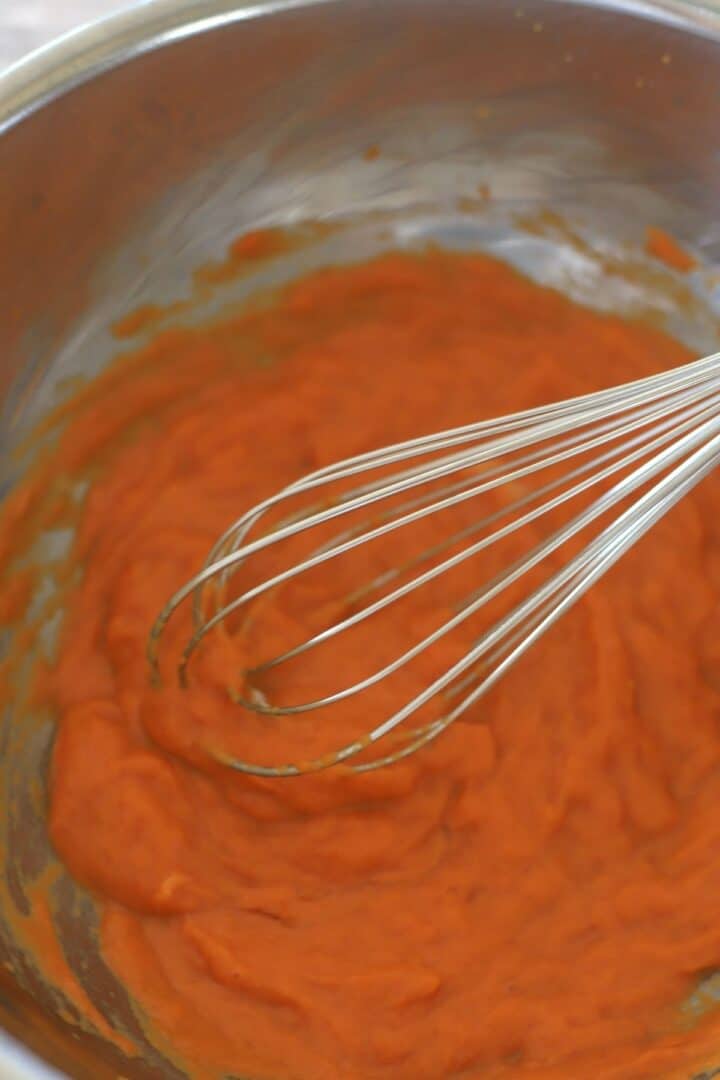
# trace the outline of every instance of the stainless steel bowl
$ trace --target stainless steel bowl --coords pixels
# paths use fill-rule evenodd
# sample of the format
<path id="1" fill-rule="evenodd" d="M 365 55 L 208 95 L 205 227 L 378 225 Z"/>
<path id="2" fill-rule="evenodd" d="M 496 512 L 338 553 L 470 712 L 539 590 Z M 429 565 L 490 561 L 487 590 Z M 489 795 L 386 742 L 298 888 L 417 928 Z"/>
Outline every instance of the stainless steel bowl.
<path id="1" fill-rule="evenodd" d="M 641 249 L 645 224 L 663 225 L 700 252 L 708 267 L 720 261 L 720 17 L 709 6 L 670 0 L 376 0 L 158 0 L 46 48 L 0 79 L 0 498 L 14 480 L 9 453 L 27 426 L 52 404 L 61 379 L 98 370 L 115 351 L 108 324 L 145 300 L 160 302 L 186 294 L 191 269 L 223 252 L 229 239 L 251 225 L 321 219 L 345 224 L 278 267 L 280 277 L 308 264 L 359 255 L 389 244 L 418 245 L 429 239 L 499 251 L 534 273 L 600 305 L 650 308 L 699 347 L 712 340 L 720 291 L 712 275 L 692 283 L 702 303 L 689 313 L 655 286 L 604 277 L 601 266 Z M 44 828 L 44 778 L 52 737 L 52 718 L 23 712 L 6 700 L 0 732 L 0 835 L 4 862 L 0 893 L 0 1021 L 8 1033 L 74 1078 L 184 1076 L 151 1046 L 125 994 L 96 952 L 93 903 L 61 873 L 53 890 L 54 923 L 67 961 L 107 1021 L 131 1034 L 138 1056 L 129 1061 L 59 1000 L 45 967 L 23 935 L 32 883 L 53 863 Z M 535 229 L 518 234 L 517 221 L 547 209 L 558 211 L 601 252 L 599 263 L 566 235 Z M 0 1040 L 0 1076 L 39 1079 L 52 1074 L 8 1037 Z M 383 152 L 372 162 L 362 152 L 376 143 Z M 239 291 L 263 282 L 263 271 Z"/>

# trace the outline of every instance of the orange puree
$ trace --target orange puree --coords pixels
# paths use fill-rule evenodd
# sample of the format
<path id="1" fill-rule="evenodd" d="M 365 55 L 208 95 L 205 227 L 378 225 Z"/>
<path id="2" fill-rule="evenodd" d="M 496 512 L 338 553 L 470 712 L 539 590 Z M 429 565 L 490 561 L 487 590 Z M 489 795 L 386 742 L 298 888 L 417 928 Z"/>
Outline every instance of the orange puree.
<path id="1" fill-rule="evenodd" d="M 689 253 L 671 236 L 663 230 L 657 227 L 648 227 L 646 237 L 646 248 L 647 252 L 671 268 L 683 273 L 687 273 L 697 267 L 697 260 Z"/>
<path id="2" fill-rule="evenodd" d="M 720 1018 L 683 1007 L 700 983 L 720 965 L 720 617 L 720 491 L 712 479 L 682 503 L 468 715 L 425 751 L 391 768 L 363 776 L 332 771 L 301 780 L 250 780 L 210 762 L 207 744 L 273 761 L 282 737 L 272 722 L 246 717 L 225 691 L 239 660 L 232 628 L 214 637 L 193 668 L 190 690 L 180 691 L 169 677 L 174 654 L 189 629 L 189 614 L 179 616 L 164 653 L 165 689 L 151 690 L 144 653 L 149 626 L 170 593 L 198 568 L 214 539 L 247 507 L 313 467 L 387 442 L 591 390 L 684 361 L 685 349 L 657 331 L 583 309 L 487 257 L 432 253 L 421 256 L 391 254 L 357 267 L 325 270 L 291 285 L 273 302 L 212 327 L 172 331 L 115 366 L 74 402 L 51 467 L 59 474 L 91 476 L 72 555 L 84 572 L 69 596 L 58 661 L 40 687 L 60 718 L 52 771 L 50 832 L 62 859 L 101 904 L 103 955 L 131 991 L 152 1027 L 196 1076 L 228 1075 L 278 1080 L 429 1080 L 469 1076 L 548 1080 L 631 1080 L 687 1077 L 720 1061 Z M 348 704 L 332 734 L 369 728 L 377 706 Z M 406 610 L 405 630 L 425 625 L 444 600 L 440 588 Z M 411 676 L 416 690 L 443 661 L 434 653 Z M 302 628 L 306 615 L 297 593 L 280 614 Z M 379 634 L 368 626 L 356 652 L 376 655 Z M 309 747 L 325 720 L 297 721 Z M 487 570 L 473 563 L 464 572 L 468 592 Z M 367 550 L 372 570 L 382 567 L 383 551 Z"/>

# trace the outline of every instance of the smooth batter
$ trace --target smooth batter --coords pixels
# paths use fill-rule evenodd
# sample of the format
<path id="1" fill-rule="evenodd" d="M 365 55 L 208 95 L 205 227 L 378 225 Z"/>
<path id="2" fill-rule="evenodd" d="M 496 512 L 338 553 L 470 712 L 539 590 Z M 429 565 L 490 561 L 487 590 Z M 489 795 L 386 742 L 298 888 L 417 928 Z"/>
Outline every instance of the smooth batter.
<path id="1" fill-rule="evenodd" d="M 102 905 L 102 951 L 151 1021 L 199 1077 L 226 1074 L 269 1080 L 430 1080 L 466 1076 L 553 1080 L 660 1080 L 720 1061 L 720 1023 L 711 1012 L 698 1024 L 681 1007 L 701 980 L 720 965 L 720 489 L 712 478 L 674 510 L 481 704 L 426 751 L 390 769 L 355 778 L 336 771 L 301 780 L 250 780 L 213 765 L 203 747 L 212 744 L 272 761 L 286 733 L 244 716 L 226 695 L 239 661 L 232 634 L 217 635 L 199 658 L 187 693 L 171 683 L 173 655 L 189 628 L 181 615 L 165 651 L 166 689 L 150 689 L 144 651 L 149 626 L 171 592 L 198 568 L 213 541 L 245 508 L 310 469 L 380 444 L 602 387 L 682 362 L 686 351 L 660 332 L 589 312 L 486 257 L 435 254 L 387 255 L 362 266 L 321 271 L 287 288 L 273 304 L 209 328 L 167 332 L 140 354 L 120 362 L 76 402 L 51 467 L 59 475 L 91 475 L 73 553 L 84 574 L 70 594 L 57 664 L 38 689 L 57 711 L 59 728 L 52 768 L 51 834 L 62 859 Z M 409 626 L 421 628 L 443 600 L 439 591 L 408 613 Z M 337 718 L 340 733 L 370 724 L 351 710 Z M 304 625 L 298 597 L 280 615 Z M 357 652 L 378 649 L 369 629 Z M 477 585 L 476 568 L 467 570 L 467 589 Z M 319 721 L 300 731 L 312 741 Z"/>

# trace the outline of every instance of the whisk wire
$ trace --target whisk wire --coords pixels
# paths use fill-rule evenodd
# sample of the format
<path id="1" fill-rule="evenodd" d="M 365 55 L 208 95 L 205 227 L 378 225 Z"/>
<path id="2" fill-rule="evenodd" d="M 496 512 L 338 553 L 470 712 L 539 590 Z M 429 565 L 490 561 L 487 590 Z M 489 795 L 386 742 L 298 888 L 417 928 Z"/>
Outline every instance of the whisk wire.
<path id="1" fill-rule="evenodd" d="M 630 421 L 614 417 L 595 428 L 592 439 L 582 435 L 569 436 L 555 445 L 560 448 L 551 455 L 545 448 L 518 459 L 521 466 L 504 473 L 500 466 L 483 474 L 489 478 L 461 490 L 453 495 L 441 498 L 442 492 L 436 492 L 433 501 L 405 515 L 391 517 L 389 521 L 372 528 L 365 527 L 345 540 L 341 538 L 326 544 L 308 558 L 273 576 L 235 598 L 204 622 L 196 623 L 196 629 L 183 653 L 180 666 L 180 679 L 185 683 L 188 663 L 204 637 L 232 614 L 264 593 L 361 545 L 421 520 L 427 516 L 458 505 L 500 486 L 520 479 L 579 454 L 585 453 L 620 435 L 626 435 L 644 426 L 651 419 L 659 422 L 669 411 L 667 407 L 648 407 L 636 413 Z M 416 579 L 409 586 L 388 595 L 380 606 L 371 606 L 334 628 L 333 633 L 350 626 L 407 594 L 411 587 L 425 584 L 446 570 L 473 556 L 489 544 L 484 542 L 441 566 L 434 572 Z M 327 640 L 328 634 L 322 633 L 299 649 L 284 653 L 271 663 L 255 666 L 254 671 L 264 670 L 296 655 L 314 643 Z M 325 520 L 321 513 L 311 513 L 290 525 L 291 530 L 307 529 Z M 287 538 L 283 521 L 277 529 L 254 543 L 268 547 Z M 239 567 L 251 553 L 262 549 L 249 544 L 225 556 Z M 698 388 L 679 396 L 673 403 L 673 410 L 686 403 L 696 401 L 700 395 Z M 553 483 L 554 488 L 606 459 L 601 457 Z M 570 490 L 566 498 L 586 490 L 587 484 Z M 607 456 L 614 456 L 634 443 L 632 439 L 625 446 L 610 452 Z M 555 508 L 565 499 L 550 502 L 541 512 Z M 636 460 L 631 456 L 619 461 L 617 469 Z M 547 485 L 528 498 L 535 499 L 551 488 Z M 387 488 L 375 490 L 378 497 L 387 498 Z M 479 529 L 489 523 L 486 517 L 474 528 Z M 680 411 L 670 423 L 683 418 L 686 414 Z M 594 483 L 604 479 L 610 474 L 601 472 Z M 537 514 L 522 520 L 521 524 L 535 520 Z M 516 509 L 518 504 L 513 504 L 501 513 Z M 509 530 L 499 534 L 498 540 L 510 534 Z M 448 546 L 456 540 L 452 535 L 447 542 Z M 660 424 L 655 430 L 665 430 Z"/>
<path id="2" fill-rule="evenodd" d="M 567 500 L 589 489 L 640 458 L 651 449 L 661 446 L 706 415 L 713 415 L 716 405 L 703 409 L 695 408 L 682 414 L 691 417 L 682 424 L 672 423 L 671 431 L 648 442 L 646 437 L 638 436 L 550 482 L 533 492 L 525 495 L 422 553 L 413 560 L 414 564 L 424 561 L 463 540 L 505 516 L 527 505 L 563 485 L 569 480 L 582 475 L 604 461 L 614 459 L 630 446 L 640 443 L 639 449 L 622 457 L 611 466 L 601 470 L 499 530 L 360 610 L 315 635 L 296 647 L 252 668 L 250 674 L 256 674 L 268 670 L 307 651 L 338 633 L 355 625 L 462 563 L 486 548 L 563 504 Z M 247 592 L 217 613 L 205 626 L 209 630 L 250 598 Z M 502 476 L 499 483 L 506 483 L 528 472 L 524 470 Z M 544 459 L 544 466 L 564 460 L 567 455 L 563 454 Z M 606 439 L 594 439 L 583 445 L 583 450 L 602 443 Z M 665 432 L 672 422 L 667 421 L 653 430 Z M 396 576 L 408 568 L 407 564 L 393 571 Z M 370 583 L 361 591 L 366 595 L 375 583 Z M 381 584 L 388 584 L 388 574 L 383 574 Z M 296 568 L 301 573 L 305 562 Z M 480 492 L 481 488 L 473 488 L 473 494 Z M 390 674 L 390 669 L 384 669 L 384 674 Z"/>
<path id="3" fill-rule="evenodd" d="M 292 776 L 324 769 L 364 756 L 348 766 L 359 773 L 400 760 L 434 739 L 486 693 L 519 657 L 643 535 L 720 461 L 720 353 L 701 360 L 618 387 L 381 448 L 321 468 L 282 489 L 239 517 L 213 546 L 201 571 L 174 595 L 158 617 L 148 640 L 148 657 L 155 677 L 159 680 L 159 644 L 169 620 L 180 606 L 191 599 L 193 628 L 179 661 L 178 678 L 186 686 L 190 661 L 207 634 L 259 599 L 320 566 L 422 521 L 576 460 L 566 471 L 547 480 L 376 575 L 342 598 L 341 617 L 279 654 L 263 659 L 241 674 L 247 690 L 233 693 L 243 707 L 269 717 L 293 716 L 340 703 L 388 679 L 558 552 L 572 539 L 633 495 L 636 500 L 534 591 L 486 630 L 456 662 L 362 737 L 315 760 L 266 766 L 238 760 L 212 748 L 214 756 L 236 770 L 262 776 Z M 253 687 L 253 679 L 330 641 L 510 537 L 609 481 L 612 485 L 463 601 L 443 624 L 359 681 L 302 704 L 272 704 Z M 228 598 L 228 583 L 254 556 L 346 517 L 372 510 L 372 515 L 337 532 L 300 559 Z M 448 707 L 441 716 L 405 731 L 405 722 L 439 696 Z M 365 760 L 367 749 L 392 734 L 402 742 L 385 755 Z M 251 538 L 261 522 L 293 502 L 302 504 Z M 342 486 L 379 470 L 381 474 L 349 488 Z"/>

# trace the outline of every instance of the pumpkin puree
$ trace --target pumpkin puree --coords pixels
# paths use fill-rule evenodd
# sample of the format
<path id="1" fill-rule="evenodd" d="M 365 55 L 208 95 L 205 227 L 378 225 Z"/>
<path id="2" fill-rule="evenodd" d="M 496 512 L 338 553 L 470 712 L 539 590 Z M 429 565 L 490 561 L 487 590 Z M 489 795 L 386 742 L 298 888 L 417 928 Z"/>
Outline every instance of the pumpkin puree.
<path id="1" fill-rule="evenodd" d="M 69 596 L 57 662 L 39 688 L 60 717 L 52 769 L 50 825 L 53 842 L 72 873 L 96 895 L 102 911 L 101 950 L 156 1029 L 198 1076 L 228 1075 L 277 1080 L 434 1080 L 460 1076 L 538 1080 L 648 1080 L 684 1076 L 720 1061 L 720 1022 L 710 1009 L 700 1018 L 683 1005 L 720 962 L 720 617 L 720 491 L 711 479 L 676 508 L 474 709 L 426 750 L 393 767 L 362 776 L 336 771 L 283 781 L 246 778 L 212 762 L 207 744 L 265 761 L 284 758 L 285 726 L 247 716 L 226 694 L 239 664 L 232 630 L 214 635 L 193 666 L 190 689 L 178 690 L 171 671 L 190 619 L 181 612 L 163 649 L 164 688 L 151 688 L 144 651 L 149 627 L 171 592 L 196 571 L 214 540 L 244 509 L 309 470 L 377 445 L 603 387 L 683 362 L 686 350 L 658 331 L 586 310 L 488 257 L 431 252 L 422 256 L 390 254 L 356 267 L 325 269 L 287 287 L 276 300 L 205 328 L 172 330 L 116 365 L 74 401 L 52 465 L 59 475 L 91 475 L 72 555 L 84 572 Z M 375 720 L 443 665 L 435 652 L 399 686 L 334 713 L 331 745 Z M 444 602 L 441 588 L 409 603 L 401 629 L 415 637 Z M 305 613 L 297 592 L 279 603 L 283 619 L 302 629 Z M 380 646 L 371 622 L 355 641 L 357 655 L 376 657 Z M 328 739 L 324 718 L 299 720 L 301 740 Z M 471 563 L 461 583 L 470 592 L 488 569 Z M 368 548 L 370 571 L 398 553 Z"/>

